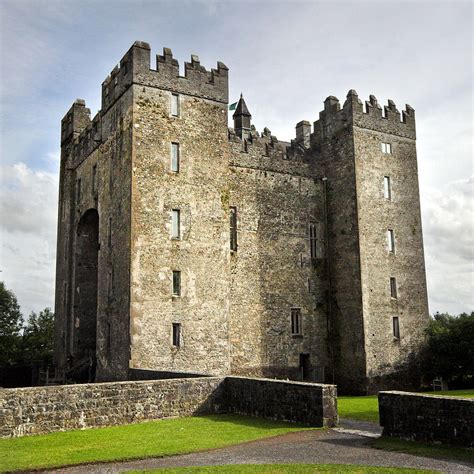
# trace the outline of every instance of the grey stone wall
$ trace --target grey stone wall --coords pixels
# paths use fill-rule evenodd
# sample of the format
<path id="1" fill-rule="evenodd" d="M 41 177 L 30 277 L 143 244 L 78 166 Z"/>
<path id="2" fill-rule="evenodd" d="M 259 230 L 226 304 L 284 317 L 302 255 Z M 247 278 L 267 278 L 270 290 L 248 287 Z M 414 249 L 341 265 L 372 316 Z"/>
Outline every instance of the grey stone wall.
<path id="1" fill-rule="evenodd" d="M 410 440 L 424 441 L 448 444 L 474 448 L 474 399 L 464 399 L 457 397 L 438 396 L 392 391 L 392 392 L 379 392 L 379 404 L 380 424 L 383 428 L 383 435 Z"/>
<path id="2" fill-rule="evenodd" d="M 0 437 L 12 437 L 68 430 L 118 425 L 156 419 L 228 412 L 234 412 L 247 415 L 301 422 L 314 426 L 333 426 L 337 421 L 336 391 L 334 386 L 241 378 L 206 377 L 202 378 L 138 381 L 12 389 L 0 389 Z"/>
<path id="3" fill-rule="evenodd" d="M 314 384 L 263 379 L 251 379 L 240 377 L 227 377 L 225 383 L 227 403 L 227 411 L 237 413 L 268 418 L 294 421 L 316 426 L 334 426 L 338 423 L 337 402 L 337 392 L 336 387 L 332 385 Z"/>
<path id="4" fill-rule="evenodd" d="M 301 379 L 299 354 L 308 354 L 310 367 L 306 380 L 317 380 L 327 363 L 325 298 L 324 233 L 320 182 L 314 182 L 311 164 L 302 160 L 303 154 L 292 156 L 289 144 L 277 141 L 275 137 L 254 135 L 251 142 L 245 144 L 237 137 L 231 137 L 230 196 L 229 204 L 237 208 L 237 250 L 231 254 L 230 336 L 232 343 L 232 374 Z M 291 335 L 291 308 L 300 308 L 302 318 L 302 329 L 299 335 Z M 310 223 L 317 228 L 318 258 L 312 259 L 310 253 L 309 228 Z"/>

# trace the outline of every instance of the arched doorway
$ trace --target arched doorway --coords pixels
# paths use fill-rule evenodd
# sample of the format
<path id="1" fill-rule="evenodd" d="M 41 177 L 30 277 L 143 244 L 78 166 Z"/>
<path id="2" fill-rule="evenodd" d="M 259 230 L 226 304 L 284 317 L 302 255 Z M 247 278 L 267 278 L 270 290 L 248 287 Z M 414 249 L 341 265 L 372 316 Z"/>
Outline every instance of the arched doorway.
<path id="1" fill-rule="evenodd" d="M 98 273 L 99 229 L 99 216 L 96 209 L 90 209 L 83 214 L 78 224 L 76 240 L 75 263 L 74 308 L 74 323 L 73 365 L 80 364 L 92 366 L 95 362 L 97 331 L 97 295 Z"/>

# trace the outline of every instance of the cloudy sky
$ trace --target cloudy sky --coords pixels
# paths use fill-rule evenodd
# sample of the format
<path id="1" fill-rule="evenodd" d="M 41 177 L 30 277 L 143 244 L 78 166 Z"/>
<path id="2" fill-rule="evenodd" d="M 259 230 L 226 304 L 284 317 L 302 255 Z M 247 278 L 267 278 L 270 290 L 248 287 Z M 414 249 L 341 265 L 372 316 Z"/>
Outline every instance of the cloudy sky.
<path id="1" fill-rule="evenodd" d="M 54 305 L 54 287 L 60 120 L 76 97 L 84 98 L 94 115 L 100 104 L 100 84 L 135 39 L 150 42 L 153 54 L 160 53 L 163 46 L 170 47 L 182 65 L 195 52 L 209 70 L 220 59 L 230 68 L 230 95 L 235 101 L 242 90 L 258 130 L 267 125 L 280 140 L 294 138 L 294 124 L 303 119 L 315 121 L 326 97 L 333 94 L 343 100 L 349 89 L 356 89 L 363 101 L 372 93 L 384 104 L 389 97 L 402 109 L 408 102 L 417 113 L 418 154 L 430 311 L 474 311 L 474 203 L 473 150 L 472 1 L 349 1 L 234 1 L 48 0 L 0 0 L 1 169 L 0 174 L 0 278 L 16 293 L 24 314 Z"/>

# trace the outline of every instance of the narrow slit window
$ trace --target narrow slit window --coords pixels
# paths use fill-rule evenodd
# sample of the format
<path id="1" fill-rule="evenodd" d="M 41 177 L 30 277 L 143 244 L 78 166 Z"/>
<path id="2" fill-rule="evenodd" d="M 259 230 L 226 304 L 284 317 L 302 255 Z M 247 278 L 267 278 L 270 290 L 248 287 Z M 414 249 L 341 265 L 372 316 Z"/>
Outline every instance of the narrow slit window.
<path id="1" fill-rule="evenodd" d="M 77 178 L 77 183 L 76 194 L 77 204 L 79 204 L 80 203 L 82 190 L 81 188 L 82 184 L 81 179 L 80 177 L 78 180 Z"/>
<path id="2" fill-rule="evenodd" d="M 384 198 L 388 200 L 391 200 L 392 195 L 391 188 L 391 180 L 389 176 L 384 176 Z"/>
<path id="3" fill-rule="evenodd" d="M 291 311 L 291 334 L 294 335 L 301 335 L 302 333 L 301 320 L 301 309 L 299 308 L 292 308 Z"/>
<path id="4" fill-rule="evenodd" d="M 108 222 L 108 247 L 111 248 L 112 244 L 112 217 L 109 217 Z"/>
<path id="5" fill-rule="evenodd" d="M 97 165 L 94 165 L 92 169 L 92 191 L 93 195 L 95 195 L 97 191 Z"/>
<path id="6" fill-rule="evenodd" d="M 397 285 L 396 278 L 394 277 L 390 277 L 390 286 L 391 298 L 396 299 L 398 298 Z"/>
<path id="7" fill-rule="evenodd" d="M 400 339 L 400 332 L 399 321 L 399 317 L 394 317 L 392 318 L 393 332 L 393 337 L 397 339 Z"/>
<path id="8" fill-rule="evenodd" d="M 172 143 L 171 146 L 171 169 L 172 171 L 177 173 L 179 172 L 180 164 L 180 153 L 179 144 L 177 143 Z"/>
<path id="9" fill-rule="evenodd" d="M 392 154 L 392 148 L 390 143 L 386 143 L 382 142 L 381 145 L 381 147 L 382 153 L 387 154 Z"/>
<path id="10" fill-rule="evenodd" d="M 317 238 L 316 225 L 314 224 L 310 224 L 309 227 L 310 248 L 310 255 L 312 259 L 313 259 L 317 257 Z"/>
<path id="11" fill-rule="evenodd" d="M 178 209 L 173 209 L 172 212 L 172 217 L 171 234 L 171 238 L 176 239 L 180 239 L 180 210 Z"/>
<path id="12" fill-rule="evenodd" d="M 181 343 L 181 324 L 177 323 L 173 323 L 172 326 L 172 342 L 173 346 L 178 347 L 180 347 Z"/>
<path id="13" fill-rule="evenodd" d="M 395 251 L 395 241 L 394 232 L 392 229 L 388 229 L 387 232 L 387 243 L 388 251 L 392 253 L 396 252 Z"/>
<path id="14" fill-rule="evenodd" d="M 181 294 L 181 271 L 173 271 L 172 274 L 172 295 L 175 296 L 180 296 Z"/>
<path id="15" fill-rule="evenodd" d="M 177 117 L 179 116 L 179 95 L 177 94 L 171 94 L 171 115 Z"/>
<path id="16" fill-rule="evenodd" d="M 237 211 L 236 207 L 230 207 L 230 247 L 231 251 L 237 251 Z"/>

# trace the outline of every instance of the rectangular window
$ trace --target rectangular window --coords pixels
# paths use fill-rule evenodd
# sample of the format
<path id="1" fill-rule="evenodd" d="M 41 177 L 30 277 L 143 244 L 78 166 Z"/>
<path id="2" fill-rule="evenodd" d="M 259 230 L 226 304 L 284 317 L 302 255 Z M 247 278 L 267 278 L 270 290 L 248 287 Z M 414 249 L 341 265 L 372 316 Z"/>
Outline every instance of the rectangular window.
<path id="1" fill-rule="evenodd" d="M 326 138 L 329 136 L 332 130 L 332 128 L 331 124 L 328 124 L 323 126 L 323 137 Z"/>
<path id="2" fill-rule="evenodd" d="M 171 146 L 171 171 L 175 172 L 179 172 L 180 162 L 179 144 L 177 143 L 172 143 Z"/>
<path id="3" fill-rule="evenodd" d="M 80 203 L 82 190 L 81 189 L 81 178 L 78 178 L 76 184 L 76 199 L 78 205 Z"/>
<path id="4" fill-rule="evenodd" d="M 317 238 L 316 225 L 314 224 L 310 224 L 309 227 L 310 248 L 310 255 L 312 259 L 313 259 L 317 257 Z"/>
<path id="5" fill-rule="evenodd" d="M 399 317 L 393 317 L 393 334 L 394 338 L 399 339 L 400 339 L 400 332 L 399 321 Z"/>
<path id="6" fill-rule="evenodd" d="M 388 200 L 391 200 L 391 181 L 389 176 L 384 176 L 384 198 Z"/>
<path id="7" fill-rule="evenodd" d="M 292 308 L 291 311 L 291 334 L 294 335 L 301 335 L 302 333 L 301 320 L 301 309 L 299 308 Z"/>
<path id="8" fill-rule="evenodd" d="M 97 165 L 94 165 L 92 169 L 92 191 L 93 195 L 95 195 L 97 191 Z"/>
<path id="9" fill-rule="evenodd" d="M 173 296 L 180 296 L 181 294 L 181 271 L 173 271 L 172 274 L 172 292 Z"/>
<path id="10" fill-rule="evenodd" d="M 171 115 L 176 117 L 179 116 L 179 95 L 177 94 L 171 94 Z"/>
<path id="11" fill-rule="evenodd" d="M 395 253 L 395 243 L 394 232 L 392 229 L 388 229 L 387 232 L 387 245 L 389 252 Z"/>
<path id="12" fill-rule="evenodd" d="M 171 234 L 171 238 L 176 239 L 180 239 L 180 210 L 178 209 L 173 209 L 172 212 L 172 219 Z"/>
<path id="13" fill-rule="evenodd" d="M 230 207 L 230 247 L 231 251 L 237 251 L 237 211 L 236 207 Z"/>
<path id="14" fill-rule="evenodd" d="M 172 326 L 172 342 L 173 346 L 178 347 L 180 347 L 181 331 L 181 324 L 177 323 L 173 323 Z"/>
<path id="15" fill-rule="evenodd" d="M 390 287 L 391 297 L 395 299 L 397 299 L 398 296 L 397 291 L 397 287 L 396 278 L 394 277 L 390 277 Z"/>
<path id="16" fill-rule="evenodd" d="M 381 147 L 382 153 L 387 154 L 391 154 L 392 152 L 392 148 L 390 143 L 381 143 Z"/>

